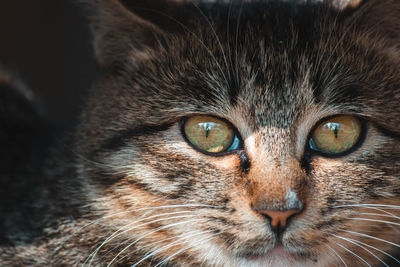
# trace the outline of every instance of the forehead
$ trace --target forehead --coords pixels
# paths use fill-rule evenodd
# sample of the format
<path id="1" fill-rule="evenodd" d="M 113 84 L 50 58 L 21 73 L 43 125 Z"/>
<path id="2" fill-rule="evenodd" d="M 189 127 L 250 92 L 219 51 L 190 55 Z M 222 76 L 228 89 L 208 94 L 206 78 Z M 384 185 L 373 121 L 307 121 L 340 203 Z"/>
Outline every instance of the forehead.
<path id="1" fill-rule="evenodd" d="M 319 82 L 317 76 L 319 65 L 326 67 L 322 57 L 331 54 L 316 56 L 322 48 L 329 49 L 322 38 L 329 36 L 332 42 L 337 41 L 336 34 L 331 33 L 329 17 L 334 15 L 323 13 L 322 8 L 314 8 L 304 7 L 300 11 L 292 5 L 276 5 L 258 4 L 211 9 L 209 17 L 199 16 L 194 20 L 192 29 L 185 32 L 184 42 L 189 43 L 190 50 L 185 45 L 178 57 L 183 61 L 189 59 L 202 74 L 197 81 L 205 80 L 210 82 L 202 86 L 195 86 L 198 94 L 204 94 L 211 97 L 204 104 L 218 103 L 219 108 L 226 110 L 236 109 L 248 114 L 255 126 L 271 126 L 283 128 L 288 128 L 302 111 L 315 100 L 315 85 Z M 317 14 L 325 19 L 319 20 Z M 187 90 L 192 91 L 190 84 Z M 321 26 L 322 21 L 326 25 Z"/>
<path id="2" fill-rule="evenodd" d="M 181 112 L 180 117 L 194 113 L 206 113 L 213 114 L 229 119 L 240 114 L 252 130 L 268 127 L 290 130 L 295 122 L 308 111 L 313 110 L 318 106 L 332 111 L 346 113 L 346 108 L 351 107 L 354 113 L 358 95 L 354 85 L 360 81 L 359 76 L 348 74 L 357 70 L 357 61 L 362 58 L 354 48 L 353 31 L 348 30 L 338 14 L 333 13 L 323 6 L 257 3 L 252 4 L 216 6 L 204 12 L 196 10 L 185 23 L 181 30 L 167 36 L 166 41 L 143 65 L 139 73 L 134 75 L 140 91 L 149 100 L 150 95 L 156 95 L 154 112 L 160 111 L 168 116 L 172 110 Z"/>

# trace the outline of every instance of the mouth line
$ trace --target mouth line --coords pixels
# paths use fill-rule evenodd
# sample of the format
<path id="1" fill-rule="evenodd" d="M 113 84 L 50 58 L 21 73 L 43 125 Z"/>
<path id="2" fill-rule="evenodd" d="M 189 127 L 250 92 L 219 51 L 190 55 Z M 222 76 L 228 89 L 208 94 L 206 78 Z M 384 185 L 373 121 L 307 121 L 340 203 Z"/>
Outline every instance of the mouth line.
<path id="1" fill-rule="evenodd" d="M 252 254 L 247 256 L 248 259 L 253 260 L 257 260 L 261 258 L 272 257 L 277 257 L 289 255 L 293 255 L 294 254 L 289 252 L 280 244 L 278 244 L 273 247 L 265 252 L 261 252 L 255 253 Z"/>
<path id="2" fill-rule="evenodd" d="M 298 261 L 304 261 L 312 259 L 306 253 L 302 252 L 293 252 L 286 248 L 280 243 L 279 243 L 264 253 L 259 253 L 246 257 L 250 260 L 253 261 L 262 262 L 276 260 L 287 260 L 291 262 Z"/>

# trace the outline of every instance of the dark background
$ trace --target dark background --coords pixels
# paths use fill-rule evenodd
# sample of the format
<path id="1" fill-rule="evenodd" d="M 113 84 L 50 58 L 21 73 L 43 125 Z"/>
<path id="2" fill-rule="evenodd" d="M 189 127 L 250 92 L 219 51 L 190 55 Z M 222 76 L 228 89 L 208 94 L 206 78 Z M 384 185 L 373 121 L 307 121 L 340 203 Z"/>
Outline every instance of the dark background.
<path id="1" fill-rule="evenodd" d="M 77 5 L 76 0 L 0 0 L 0 64 L 17 73 L 34 93 L 52 119 L 64 126 L 72 126 L 76 120 L 88 89 L 96 74 L 96 70 L 92 51 L 89 28 L 82 6 Z"/>

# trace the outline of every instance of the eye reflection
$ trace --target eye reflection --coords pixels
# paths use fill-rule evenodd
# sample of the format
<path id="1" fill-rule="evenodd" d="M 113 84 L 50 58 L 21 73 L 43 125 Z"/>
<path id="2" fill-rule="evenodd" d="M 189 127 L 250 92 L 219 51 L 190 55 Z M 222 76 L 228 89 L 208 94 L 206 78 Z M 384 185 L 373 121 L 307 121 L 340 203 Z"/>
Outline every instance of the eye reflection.
<path id="1" fill-rule="evenodd" d="M 335 138 L 339 138 L 338 137 L 339 130 L 343 131 L 344 129 L 343 125 L 342 124 L 329 122 L 324 125 L 324 128 L 326 128 L 330 130 L 331 131 L 333 131 Z"/>
<path id="2" fill-rule="evenodd" d="M 203 129 L 205 132 L 205 137 L 208 138 L 209 134 L 211 129 L 220 130 L 218 129 L 217 129 L 220 125 L 214 122 L 202 122 L 204 123 L 199 123 L 198 126 L 199 128 L 203 128 Z"/>

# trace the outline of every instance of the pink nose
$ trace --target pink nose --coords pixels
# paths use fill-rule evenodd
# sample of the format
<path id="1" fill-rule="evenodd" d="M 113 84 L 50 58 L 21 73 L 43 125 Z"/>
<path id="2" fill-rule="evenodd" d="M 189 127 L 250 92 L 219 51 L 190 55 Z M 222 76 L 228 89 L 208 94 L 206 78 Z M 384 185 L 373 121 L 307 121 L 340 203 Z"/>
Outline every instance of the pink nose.
<path id="1" fill-rule="evenodd" d="M 302 211 L 299 209 L 294 209 L 283 211 L 273 210 L 269 210 L 265 209 L 267 210 L 258 210 L 256 211 L 264 215 L 265 215 L 271 219 L 271 225 L 274 229 L 278 227 L 283 228 L 286 226 L 288 219 L 292 216 L 296 214 L 298 214 Z"/>

